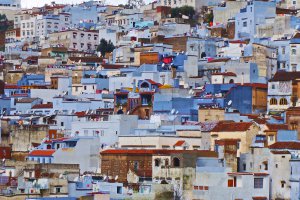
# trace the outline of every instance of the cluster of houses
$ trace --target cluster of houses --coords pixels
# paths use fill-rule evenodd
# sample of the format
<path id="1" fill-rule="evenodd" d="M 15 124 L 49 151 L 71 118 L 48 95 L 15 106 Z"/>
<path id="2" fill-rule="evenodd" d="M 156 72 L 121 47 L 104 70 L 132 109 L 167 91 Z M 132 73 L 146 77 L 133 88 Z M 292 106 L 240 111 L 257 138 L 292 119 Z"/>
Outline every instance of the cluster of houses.
<path id="1" fill-rule="evenodd" d="M 300 196 L 300 16 L 300 0 L 259 1 L 183 0 L 159 0 L 146 4 L 141 1 L 130 1 L 125 5 L 108 5 L 100 1 L 89 1 L 78 4 L 51 4 L 40 7 L 22 8 L 20 0 L 1 0 L 0 5 L 0 185 L 0 199 L 71 199 L 136 199 L 221 200 L 225 199 L 240 200 L 299 200 Z M 195 14 L 173 13 L 181 9 Z M 103 41 L 113 49 L 103 48 Z"/>

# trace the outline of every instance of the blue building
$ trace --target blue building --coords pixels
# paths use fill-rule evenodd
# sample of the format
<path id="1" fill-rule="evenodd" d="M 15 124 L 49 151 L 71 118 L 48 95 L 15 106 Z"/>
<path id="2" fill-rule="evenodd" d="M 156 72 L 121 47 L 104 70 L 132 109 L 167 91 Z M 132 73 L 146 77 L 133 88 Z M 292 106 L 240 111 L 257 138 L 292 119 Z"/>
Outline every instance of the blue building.
<path id="1" fill-rule="evenodd" d="M 24 74 L 20 80 L 19 80 L 17 84 L 18 86 L 22 86 L 39 85 L 45 85 L 45 75 L 37 74 Z"/>
<path id="2" fill-rule="evenodd" d="M 238 84 L 206 84 L 204 90 L 196 100 L 199 107 L 209 107 L 230 108 L 237 109 L 241 114 L 256 113 L 260 111 L 266 111 L 267 106 L 259 103 L 262 99 L 258 100 L 257 93 L 261 92 L 266 100 L 267 92 L 267 84 L 242 84 L 244 85 Z M 257 98 L 252 98 L 255 96 Z"/>

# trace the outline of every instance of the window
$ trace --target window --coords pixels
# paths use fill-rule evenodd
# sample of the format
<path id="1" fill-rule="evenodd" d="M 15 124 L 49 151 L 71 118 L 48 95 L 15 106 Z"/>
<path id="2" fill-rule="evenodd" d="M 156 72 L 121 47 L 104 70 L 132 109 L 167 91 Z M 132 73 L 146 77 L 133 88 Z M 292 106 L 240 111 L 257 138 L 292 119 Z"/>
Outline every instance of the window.
<path id="1" fill-rule="evenodd" d="M 137 171 L 138 169 L 138 161 L 134 161 L 134 171 Z"/>
<path id="2" fill-rule="evenodd" d="M 117 186 L 117 194 L 122 194 L 122 187 L 121 186 Z"/>
<path id="3" fill-rule="evenodd" d="M 84 130 L 84 135 L 87 136 L 88 134 L 88 130 Z"/>
<path id="4" fill-rule="evenodd" d="M 61 126 L 64 126 L 64 122 L 61 122 Z"/>
<path id="5" fill-rule="evenodd" d="M 297 52 L 296 49 L 293 48 L 291 53 L 293 54 L 291 55 L 296 55 Z"/>
<path id="6" fill-rule="evenodd" d="M 288 105 L 287 99 L 285 98 L 281 98 L 279 104 L 282 105 Z"/>
<path id="7" fill-rule="evenodd" d="M 263 178 L 254 178 L 254 188 L 256 189 L 263 188 Z"/>
<path id="8" fill-rule="evenodd" d="M 247 21 L 244 21 L 243 23 L 243 27 L 247 27 Z"/>
<path id="9" fill-rule="evenodd" d="M 296 1 L 293 1 L 293 5 L 296 5 Z"/>
<path id="10" fill-rule="evenodd" d="M 180 167 L 180 162 L 179 158 L 175 157 L 174 159 L 173 157 L 173 167 Z"/>
<path id="11" fill-rule="evenodd" d="M 272 89 L 275 89 L 275 84 L 273 84 L 271 85 Z"/>
<path id="12" fill-rule="evenodd" d="M 56 193 L 60 193 L 61 191 L 61 187 L 56 187 L 55 190 Z"/>
<path id="13" fill-rule="evenodd" d="M 273 98 L 271 98 L 270 101 L 270 105 L 277 105 L 277 99 Z"/>
<path id="14" fill-rule="evenodd" d="M 285 186 L 286 181 L 285 183 L 285 181 L 281 181 L 281 188 L 284 188 Z"/>
<path id="15" fill-rule="evenodd" d="M 282 47 L 282 54 L 285 54 L 285 47 Z"/>
<path id="16" fill-rule="evenodd" d="M 160 163 L 160 160 L 159 159 L 155 159 L 154 163 L 155 161 L 155 166 L 158 167 L 159 167 Z"/>
<path id="17" fill-rule="evenodd" d="M 269 138 L 270 141 L 274 141 L 274 136 L 272 135 L 270 135 Z"/>
<path id="18" fill-rule="evenodd" d="M 243 166 L 243 170 L 246 171 L 246 163 L 244 163 Z"/>
<path id="19" fill-rule="evenodd" d="M 235 179 L 228 179 L 228 187 L 236 187 L 236 177 L 233 178 Z"/>

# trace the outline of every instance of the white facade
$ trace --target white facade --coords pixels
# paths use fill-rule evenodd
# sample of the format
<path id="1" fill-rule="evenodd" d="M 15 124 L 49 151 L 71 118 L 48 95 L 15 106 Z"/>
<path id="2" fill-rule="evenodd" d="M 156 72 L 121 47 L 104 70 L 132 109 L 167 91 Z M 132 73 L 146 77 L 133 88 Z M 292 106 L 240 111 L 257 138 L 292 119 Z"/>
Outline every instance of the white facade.
<path id="1" fill-rule="evenodd" d="M 118 139 L 119 135 L 126 135 L 130 133 L 133 129 L 137 127 L 137 116 L 133 115 L 110 115 L 108 121 L 84 121 L 86 120 L 80 121 L 76 121 L 72 122 L 72 125 L 71 136 L 79 136 L 77 137 L 91 136 L 99 138 L 100 145 L 107 146 L 113 145 L 118 142 Z"/>
<path id="2" fill-rule="evenodd" d="M 96 50 L 99 43 L 98 37 L 99 33 L 97 31 L 93 31 L 73 30 L 66 30 L 68 31 L 63 31 L 49 34 L 49 39 L 46 41 L 48 41 L 50 46 L 54 46 L 58 45 L 66 47 L 69 49 L 88 52 L 93 52 Z"/>

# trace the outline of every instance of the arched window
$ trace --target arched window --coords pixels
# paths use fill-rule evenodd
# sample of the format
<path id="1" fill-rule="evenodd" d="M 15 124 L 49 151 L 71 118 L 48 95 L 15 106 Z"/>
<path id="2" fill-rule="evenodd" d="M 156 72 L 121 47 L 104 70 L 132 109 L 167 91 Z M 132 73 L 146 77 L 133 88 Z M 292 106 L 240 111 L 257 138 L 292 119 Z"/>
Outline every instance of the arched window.
<path id="1" fill-rule="evenodd" d="M 288 103 L 286 98 L 281 98 L 279 104 L 282 105 L 287 105 Z"/>
<path id="2" fill-rule="evenodd" d="M 275 98 L 271 98 L 270 101 L 270 105 L 277 105 L 277 99 Z"/>
<path id="3" fill-rule="evenodd" d="M 179 158 L 175 157 L 173 159 L 173 167 L 180 167 L 180 162 Z"/>
<path id="4" fill-rule="evenodd" d="M 160 160 L 159 159 L 155 159 L 154 162 L 155 162 L 155 166 L 158 167 L 160 164 Z"/>
<path id="5" fill-rule="evenodd" d="M 141 88 L 149 88 L 149 84 L 147 82 L 143 82 L 141 85 Z"/>
<path id="6" fill-rule="evenodd" d="M 230 79 L 229 83 L 232 84 L 234 83 L 234 80 L 232 79 Z"/>

